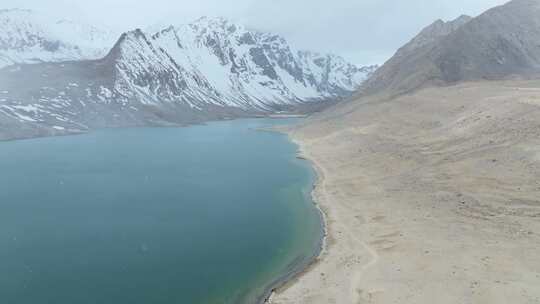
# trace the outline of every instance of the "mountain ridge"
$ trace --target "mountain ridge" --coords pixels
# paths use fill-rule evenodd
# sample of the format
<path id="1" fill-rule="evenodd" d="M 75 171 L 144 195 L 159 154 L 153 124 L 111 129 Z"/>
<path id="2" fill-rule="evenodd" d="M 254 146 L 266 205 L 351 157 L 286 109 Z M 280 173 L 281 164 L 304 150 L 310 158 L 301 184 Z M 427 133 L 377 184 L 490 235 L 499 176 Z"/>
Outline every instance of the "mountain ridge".
<path id="1" fill-rule="evenodd" d="M 169 27 L 151 35 L 139 29 L 123 33 L 104 57 L 98 59 L 11 65 L 0 70 L 0 120 L 9 121 L 43 133 L 59 134 L 88 131 L 95 128 L 155 125 L 180 125 L 218 119 L 264 115 L 285 111 L 309 111 L 346 97 L 370 74 L 374 67 L 359 68 L 334 55 L 325 55 L 304 51 L 297 51 L 278 35 L 249 31 L 224 19 L 200 19 L 199 22 L 181 27 Z M 3 138 L 13 137 L 9 130 L 4 132 Z"/>
<path id="2" fill-rule="evenodd" d="M 495 7 L 472 19 L 462 17 L 455 20 L 453 26 L 447 27 L 426 44 L 410 48 L 406 46 L 402 49 L 375 72 L 371 78 L 363 84 L 360 90 L 363 94 L 372 94 L 386 91 L 394 93 L 405 93 L 427 86 L 453 84 L 461 81 L 491 79 L 495 80 L 509 78 L 516 76 L 525 78 L 540 74 L 540 46 L 535 42 L 540 40 L 540 0 L 514 0 L 503 5 Z M 422 40 L 422 34 L 426 29 L 409 43 L 413 43 L 416 40 Z"/>

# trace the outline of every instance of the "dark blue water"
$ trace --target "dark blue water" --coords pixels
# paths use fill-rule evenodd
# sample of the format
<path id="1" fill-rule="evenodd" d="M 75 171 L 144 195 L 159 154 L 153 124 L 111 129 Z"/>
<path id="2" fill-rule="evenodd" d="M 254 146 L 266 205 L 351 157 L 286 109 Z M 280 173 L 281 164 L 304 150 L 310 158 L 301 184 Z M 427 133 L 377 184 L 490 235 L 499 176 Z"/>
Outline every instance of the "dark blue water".
<path id="1" fill-rule="evenodd" d="M 103 130 L 80 136 L 46 138 L 0 143 L 0 303 L 21 304 L 141 304 L 253 303 L 271 282 L 309 260 L 317 250 L 321 232 L 320 217 L 309 197 L 314 175 L 307 164 L 295 158 L 296 147 L 282 134 L 254 131 L 259 127 L 286 122 L 273 120 L 239 120 L 185 128 L 154 128 Z"/>

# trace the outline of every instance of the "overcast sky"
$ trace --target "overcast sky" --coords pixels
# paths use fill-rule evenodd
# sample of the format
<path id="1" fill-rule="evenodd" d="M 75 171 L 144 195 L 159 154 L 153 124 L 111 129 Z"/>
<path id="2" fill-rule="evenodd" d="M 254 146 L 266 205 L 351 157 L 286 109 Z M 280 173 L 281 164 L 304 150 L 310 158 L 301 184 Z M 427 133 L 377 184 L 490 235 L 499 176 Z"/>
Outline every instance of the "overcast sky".
<path id="1" fill-rule="evenodd" d="M 223 16 L 252 28 L 275 32 L 282 35 L 298 48 L 337 53 L 358 64 L 381 63 L 394 53 L 396 49 L 412 38 L 419 30 L 437 19 L 450 20 L 462 14 L 476 15 L 493 6 L 503 4 L 507 0 L 274 0 L 270 1 L 258 0 L 0 0 L 0 6 L 7 8 L 27 8 L 69 19 L 78 19 L 110 27 L 118 32 L 160 24 L 184 24 L 203 16 Z"/>

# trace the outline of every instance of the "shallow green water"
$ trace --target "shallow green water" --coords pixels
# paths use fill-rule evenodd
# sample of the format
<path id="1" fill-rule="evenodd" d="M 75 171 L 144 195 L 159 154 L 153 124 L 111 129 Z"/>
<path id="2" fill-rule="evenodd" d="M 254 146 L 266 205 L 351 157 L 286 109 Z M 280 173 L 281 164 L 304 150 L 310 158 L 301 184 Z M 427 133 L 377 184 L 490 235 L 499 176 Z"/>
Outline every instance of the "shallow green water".
<path id="1" fill-rule="evenodd" d="M 0 303 L 16 304 L 145 304 L 252 303 L 272 281 L 291 270 L 291 265 L 305 262 L 317 251 L 321 232 L 320 218 L 309 197 L 314 177 L 309 165 L 295 158 L 296 147 L 281 134 L 253 131 L 254 128 L 285 122 L 273 120 L 238 120 L 184 128 L 154 128 L 103 130 L 80 136 L 47 138 L 0 143 Z"/>

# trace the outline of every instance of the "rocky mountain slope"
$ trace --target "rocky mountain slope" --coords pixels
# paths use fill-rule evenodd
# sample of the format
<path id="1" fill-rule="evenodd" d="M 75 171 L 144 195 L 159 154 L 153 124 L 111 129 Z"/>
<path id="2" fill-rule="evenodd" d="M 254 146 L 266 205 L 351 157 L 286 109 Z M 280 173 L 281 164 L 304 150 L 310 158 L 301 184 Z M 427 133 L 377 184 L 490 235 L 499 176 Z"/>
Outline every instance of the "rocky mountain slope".
<path id="1" fill-rule="evenodd" d="M 17 63 L 31 63 L 102 58 L 107 53 L 116 38 L 111 32 L 92 26 L 68 20 L 57 20 L 39 14 L 30 10 L 12 9 L 0 10 L 0 68 L 9 65 Z"/>
<path id="2" fill-rule="evenodd" d="M 0 70 L 0 121 L 16 125 L 24 123 L 24 133 L 29 128 L 34 130 L 27 136 L 79 132 L 98 127 L 181 124 L 198 122 L 208 120 L 259 115 L 317 107 L 326 101 L 334 101 L 349 96 L 371 74 L 375 67 L 359 68 L 347 62 L 342 57 L 294 50 L 284 39 L 276 35 L 251 31 L 221 18 L 203 18 L 191 24 L 179 27 L 170 27 L 152 35 L 136 30 L 123 34 L 105 58 L 96 60 L 52 62 L 12 65 Z M 10 128 L 5 128 L 3 138 L 21 137 Z"/>
<path id="3" fill-rule="evenodd" d="M 363 85 L 362 92 L 367 93 L 377 93 L 385 90 L 395 92 L 406 92 L 431 84 L 445 84 L 468 80 L 491 79 L 502 79 L 514 76 L 526 77 L 537 75 L 540 71 L 540 4 L 539 0 L 514 0 L 502 6 L 496 7 L 475 18 L 461 17 L 454 21 L 446 23 L 439 21 L 427 28 L 408 44 L 402 48 Z"/>

